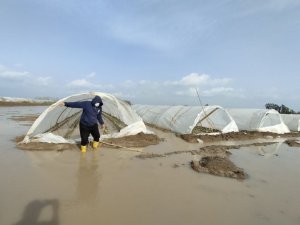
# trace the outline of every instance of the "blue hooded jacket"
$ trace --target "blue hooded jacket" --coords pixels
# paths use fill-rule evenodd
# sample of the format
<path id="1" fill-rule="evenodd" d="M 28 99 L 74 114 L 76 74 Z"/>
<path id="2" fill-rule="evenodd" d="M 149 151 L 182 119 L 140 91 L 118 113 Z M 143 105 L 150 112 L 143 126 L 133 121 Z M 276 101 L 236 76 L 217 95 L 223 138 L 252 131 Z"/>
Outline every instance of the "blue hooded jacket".
<path id="1" fill-rule="evenodd" d="M 67 107 L 74 108 L 82 108 L 83 110 L 80 120 L 81 123 L 88 126 L 92 126 L 98 123 L 99 122 L 102 126 L 104 123 L 104 122 L 102 118 L 102 107 L 103 103 L 101 97 L 97 96 L 95 96 L 92 100 L 93 101 L 70 102 L 65 102 L 65 106 Z M 94 104 L 99 103 L 99 105 L 97 108 Z"/>

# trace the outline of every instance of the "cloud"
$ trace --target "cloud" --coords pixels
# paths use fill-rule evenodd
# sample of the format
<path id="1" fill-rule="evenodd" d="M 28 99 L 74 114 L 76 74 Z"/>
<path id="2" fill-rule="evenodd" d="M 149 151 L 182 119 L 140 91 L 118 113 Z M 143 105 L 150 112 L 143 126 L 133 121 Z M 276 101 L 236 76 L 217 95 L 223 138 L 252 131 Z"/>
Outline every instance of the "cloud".
<path id="1" fill-rule="evenodd" d="M 25 71 L 19 71 L 15 69 L 13 69 L 3 65 L 0 65 L 0 79 L 9 83 L 13 83 L 15 85 L 21 84 L 21 85 L 30 87 L 31 86 L 35 85 L 38 86 L 48 86 L 52 81 L 52 77 L 48 76 L 37 76 L 32 74 L 32 73 Z"/>
<path id="2" fill-rule="evenodd" d="M 195 88 L 190 88 L 183 90 L 179 90 L 174 93 L 178 96 L 183 96 L 196 97 L 197 95 L 197 89 Z"/>
<path id="3" fill-rule="evenodd" d="M 233 94 L 234 93 L 238 93 L 236 92 L 238 91 L 231 87 L 219 87 L 215 88 L 211 88 L 200 91 L 199 89 L 195 88 L 190 88 L 183 90 L 176 91 L 176 95 L 180 96 L 197 97 L 198 95 L 199 94 L 201 96 L 211 97 L 216 96 L 229 96 Z M 197 93 L 198 91 L 198 94 Z"/>
<path id="4" fill-rule="evenodd" d="M 273 12 L 281 12 L 288 9 L 294 8 L 300 6 L 300 1 L 298 0 L 263 0 L 265 1 L 257 0 L 242 0 L 238 6 L 239 6 L 239 11 L 233 13 L 234 17 L 236 16 L 239 17 L 243 17 L 258 13 Z"/>
<path id="5" fill-rule="evenodd" d="M 47 86 L 52 82 L 52 77 L 48 76 L 46 77 L 37 77 L 37 83 L 38 85 Z"/>
<path id="6" fill-rule="evenodd" d="M 83 92 L 90 91 L 107 92 L 111 92 L 117 90 L 116 85 L 112 84 L 108 84 L 98 83 L 95 81 L 92 82 L 84 78 L 80 79 L 78 79 L 70 81 L 66 86 L 70 89 L 74 91 L 79 91 Z"/>
<path id="7" fill-rule="evenodd" d="M 181 79 L 176 81 L 167 81 L 166 80 L 165 85 L 170 85 L 189 86 L 193 87 L 206 86 L 218 86 L 220 85 L 225 86 L 229 84 L 232 80 L 231 78 L 212 78 L 210 75 L 206 74 L 191 73 L 191 74 L 185 76 Z"/>
<path id="8" fill-rule="evenodd" d="M 95 72 L 91 72 L 91 73 L 87 75 L 87 78 L 93 78 L 97 75 L 96 74 Z"/>
<path id="9" fill-rule="evenodd" d="M 233 88 L 229 87 L 216 87 L 218 88 L 213 88 L 206 90 L 205 89 L 202 93 L 206 96 L 210 96 L 223 95 L 228 96 L 226 95 L 231 94 L 235 92 L 235 90 Z"/>
<path id="10" fill-rule="evenodd" d="M 92 87 L 93 85 L 93 84 L 85 79 L 79 79 L 71 81 L 69 84 L 66 85 L 69 87 L 81 88 L 85 88 Z"/>
<path id="11" fill-rule="evenodd" d="M 160 81 L 162 82 L 147 80 L 125 80 L 124 82 L 117 84 L 111 89 L 111 93 L 117 93 L 119 97 L 133 101 L 133 103 L 150 104 L 198 104 L 197 90 L 201 98 L 217 98 L 222 99 L 226 97 L 237 97 L 242 96 L 242 90 L 237 90 L 232 86 L 233 80 L 230 78 L 215 78 L 212 76 L 207 74 L 191 73 L 176 80 Z"/>
<path id="12" fill-rule="evenodd" d="M 265 7 L 270 10 L 274 10 L 279 11 L 284 10 L 288 8 L 294 7 L 300 5 L 300 4 L 299 0 L 267 0 L 265 4 Z"/>
<path id="13" fill-rule="evenodd" d="M 13 69 L 7 68 L 6 66 L 2 65 L 0 65 L 0 79 L 11 80 L 23 80 L 29 78 L 31 76 L 29 72 L 25 71 L 17 71 Z"/>
<path id="14" fill-rule="evenodd" d="M 195 7 L 195 1 L 183 1 L 179 0 L 171 1 L 160 1 L 154 0 L 150 1 L 142 0 L 135 0 L 124 2 L 120 2 L 113 0 L 89 1 L 82 2 L 80 1 L 71 1 L 67 0 L 62 2 L 57 0 L 47 1 L 42 1 L 35 0 L 36 3 L 42 5 L 46 8 L 51 8 L 62 14 L 70 16 L 76 20 L 81 24 L 94 32 L 100 37 L 111 38 L 122 43 L 163 51 L 193 44 L 199 43 L 199 39 L 210 35 L 210 30 L 216 20 L 210 15 L 211 11 L 207 10 L 206 4 L 198 3 Z M 213 4 L 214 8 L 218 8 L 220 4 Z"/>
<path id="15" fill-rule="evenodd" d="M 188 86 L 197 86 L 207 84 L 210 80 L 210 76 L 206 74 L 202 74 L 200 75 L 196 73 L 192 73 L 192 74 L 185 76 L 178 82 L 176 83 Z"/>
<path id="16" fill-rule="evenodd" d="M 220 28 L 224 29 L 224 24 L 228 23 L 232 24 L 232 18 L 239 16 L 246 16 L 257 12 L 274 11 L 279 11 L 294 7 L 299 6 L 300 0 L 236 0 L 202 1 L 188 0 L 184 1 L 180 0 L 167 1 L 155 0 L 135 0 L 120 2 L 116 0 L 79 1 L 65 0 L 55 0 L 47 1 L 33 0 L 37 4 L 41 5 L 47 10 L 51 9 L 62 15 L 66 15 L 74 20 L 78 24 L 92 31 L 100 38 L 110 38 L 115 41 L 131 45 L 167 52 L 166 50 L 186 50 L 190 46 L 204 46 L 206 40 L 210 40 Z"/>

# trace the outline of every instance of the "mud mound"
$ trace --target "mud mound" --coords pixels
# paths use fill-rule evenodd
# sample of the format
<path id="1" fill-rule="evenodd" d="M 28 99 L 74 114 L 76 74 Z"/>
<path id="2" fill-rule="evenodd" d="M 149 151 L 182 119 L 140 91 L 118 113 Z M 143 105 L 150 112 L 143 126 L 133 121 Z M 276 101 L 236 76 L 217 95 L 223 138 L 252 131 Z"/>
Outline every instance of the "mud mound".
<path id="1" fill-rule="evenodd" d="M 158 143 L 162 140 L 157 136 L 153 134 L 149 134 L 139 133 L 140 134 L 128 136 L 119 138 L 105 139 L 105 142 L 116 145 L 127 147 L 147 147 L 145 146 L 160 144 Z"/>
<path id="2" fill-rule="evenodd" d="M 149 153 L 142 153 L 144 154 L 140 154 L 136 156 L 137 158 L 144 159 L 155 158 L 164 157 L 167 155 L 163 154 Z"/>
<path id="3" fill-rule="evenodd" d="M 23 150 L 42 151 L 56 151 L 73 150 L 79 150 L 79 146 L 78 146 L 74 144 L 58 144 L 50 143 L 38 142 L 40 143 L 34 142 L 33 142 L 25 144 L 26 143 L 19 143 L 18 142 L 17 147 Z"/>
<path id="4" fill-rule="evenodd" d="M 18 136 L 13 139 L 16 143 L 18 143 L 24 140 L 25 136 L 26 135 L 21 135 L 23 136 Z"/>
<path id="5" fill-rule="evenodd" d="M 229 157 L 232 153 L 228 150 L 235 149 L 239 149 L 243 147 L 260 146 L 265 146 L 275 144 L 279 142 L 266 142 L 262 143 L 243 144 L 239 145 L 213 145 L 202 147 L 198 150 L 189 150 L 175 151 L 162 154 L 154 153 L 143 153 L 135 157 L 143 159 L 154 158 L 163 157 L 180 154 L 186 154 L 188 153 L 192 155 L 199 155 L 203 157 L 206 156 L 213 156 L 224 157 L 222 158 Z"/>
<path id="6" fill-rule="evenodd" d="M 300 147 L 300 141 L 298 140 L 288 140 L 284 142 L 286 143 L 286 144 L 291 147 Z"/>
<path id="7" fill-rule="evenodd" d="M 242 180 L 246 178 L 246 174 L 244 173 L 243 169 L 236 167 L 228 158 L 224 158 L 215 156 L 206 156 L 208 157 L 204 157 L 199 161 L 191 161 L 191 165 L 192 169 L 198 172 L 212 174 L 217 176 L 228 177 Z"/>
<path id="8" fill-rule="evenodd" d="M 192 143 L 198 143 L 198 139 L 200 139 L 205 142 L 221 141 L 232 140 L 249 140 L 263 138 L 267 138 L 288 137 L 300 137 L 300 132 L 289 133 L 283 134 L 279 134 L 268 132 L 250 132 L 243 131 L 239 132 L 222 133 L 215 135 L 201 134 L 197 135 L 193 134 L 181 134 L 183 135 L 177 134 L 177 136 L 178 136 L 187 142 Z"/>
<path id="9" fill-rule="evenodd" d="M 241 147 L 237 146 L 233 146 L 235 145 L 230 146 L 226 146 L 220 145 L 221 146 L 215 145 L 211 145 L 213 146 L 209 146 L 201 147 L 198 152 L 200 156 L 213 156 L 226 157 L 230 155 L 231 155 L 230 149 L 237 149 Z"/>
<path id="10" fill-rule="evenodd" d="M 103 146 L 110 148 L 116 148 L 123 147 L 127 148 L 134 147 L 138 148 L 139 147 L 145 147 L 150 145 L 154 145 L 158 144 L 161 140 L 156 135 L 150 134 L 139 133 L 139 134 L 120 138 L 110 139 L 106 139 L 104 142 L 109 144 L 103 144 Z M 15 138 L 15 142 L 17 143 L 17 147 L 24 150 L 38 150 L 53 151 L 74 150 L 79 150 L 80 148 L 79 144 L 57 144 L 53 143 L 37 142 L 31 142 L 26 144 L 21 142 L 24 138 L 24 136 L 19 136 Z M 114 145 L 116 146 L 111 146 Z"/>

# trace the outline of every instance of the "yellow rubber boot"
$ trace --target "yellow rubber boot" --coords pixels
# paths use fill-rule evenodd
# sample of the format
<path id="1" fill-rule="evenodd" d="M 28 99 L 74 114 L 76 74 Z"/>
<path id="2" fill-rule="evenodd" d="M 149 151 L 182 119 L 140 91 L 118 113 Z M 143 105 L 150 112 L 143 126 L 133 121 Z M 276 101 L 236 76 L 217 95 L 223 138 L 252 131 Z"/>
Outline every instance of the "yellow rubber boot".
<path id="1" fill-rule="evenodd" d="M 86 152 L 86 146 L 81 146 L 81 152 L 84 153 Z"/>
<path id="2" fill-rule="evenodd" d="M 99 146 L 99 142 L 95 141 L 94 140 L 92 144 L 93 148 L 97 148 Z"/>

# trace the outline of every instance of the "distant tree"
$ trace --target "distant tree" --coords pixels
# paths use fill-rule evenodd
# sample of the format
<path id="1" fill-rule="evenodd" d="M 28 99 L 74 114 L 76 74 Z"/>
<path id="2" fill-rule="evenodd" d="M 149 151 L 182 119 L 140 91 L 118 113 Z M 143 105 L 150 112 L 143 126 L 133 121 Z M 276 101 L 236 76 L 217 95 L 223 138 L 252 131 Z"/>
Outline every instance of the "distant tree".
<path id="1" fill-rule="evenodd" d="M 273 109 L 277 111 L 282 114 L 295 114 L 297 113 L 293 110 L 282 104 L 280 107 L 279 105 L 272 103 L 268 103 L 266 104 L 265 105 L 266 109 Z"/>
<path id="2" fill-rule="evenodd" d="M 268 109 L 273 109 L 279 112 L 280 110 L 280 106 L 276 105 L 278 104 L 271 103 L 267 103 L 266 105 L 265 103 L 265 108 Z"/>

